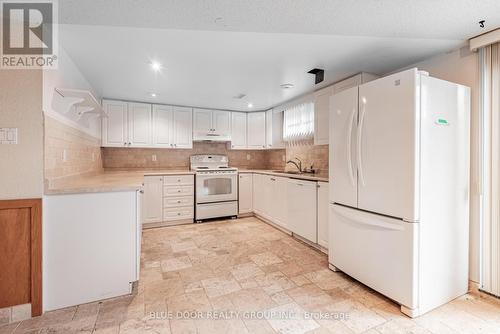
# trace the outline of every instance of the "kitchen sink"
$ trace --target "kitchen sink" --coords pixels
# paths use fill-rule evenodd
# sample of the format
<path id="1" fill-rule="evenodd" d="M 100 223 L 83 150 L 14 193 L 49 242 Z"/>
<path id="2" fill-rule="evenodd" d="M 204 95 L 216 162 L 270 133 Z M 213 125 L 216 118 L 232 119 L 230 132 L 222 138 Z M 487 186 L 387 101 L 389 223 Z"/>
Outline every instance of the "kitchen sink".
<path id="1" fill-rule="evenodd" d="M 295 171 L 287 171 L 278 170 L 274 171 L 271 171 L 275 173 L 291 174 L 304 174 L 303 172 Z"/>

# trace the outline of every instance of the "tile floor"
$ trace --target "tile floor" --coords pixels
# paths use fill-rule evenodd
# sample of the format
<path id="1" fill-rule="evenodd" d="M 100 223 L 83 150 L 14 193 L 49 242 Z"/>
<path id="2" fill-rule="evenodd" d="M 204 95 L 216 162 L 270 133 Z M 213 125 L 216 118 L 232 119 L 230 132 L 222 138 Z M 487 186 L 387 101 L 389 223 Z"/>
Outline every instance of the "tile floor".
<path id="1" fill-rule="evenodd" d="M 134 295 L 49 312 L 40 317 L 0 327 L 0 333 L 93 333 L 97 334 L 158 333 L 358 333 L 374 334 L 397 333 L 471 334 L 476 333 L 500 333 L 500 305 L 498 301 L 473 295 L 467 295 L 416 319 L 410 319 L 400 313 L 397 305 L 382 296 L 342 274 L 328 271 L 326 256 L 253 217 L 229 221 L 223 221 L 148 230 L 144 232 L 143 241 L 141 279 Z"/>

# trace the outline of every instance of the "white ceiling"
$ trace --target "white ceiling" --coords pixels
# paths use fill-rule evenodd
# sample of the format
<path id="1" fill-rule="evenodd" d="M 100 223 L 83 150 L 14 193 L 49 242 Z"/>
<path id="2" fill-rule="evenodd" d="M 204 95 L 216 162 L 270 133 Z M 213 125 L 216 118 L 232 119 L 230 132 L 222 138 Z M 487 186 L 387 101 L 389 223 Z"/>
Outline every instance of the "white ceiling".
<path id="1" fill-rule="evenodd" d="M 498 0 L 250 0 L 84 0 L 59 0 L 60 24 L 104 25 L 172 29 L 244 31 L 250 32 L 295 33 L 395 37 L 460 39 L 465 39 L 482 32 L 477 23 L 481 18 L 486 20 L 487 30 L 500 26 L 500 4 Z M 215 23 L 217 17 L 224 18 L 222 23 Z"/>
<path id="2" fill-rule="evenodd" d="M 481 32 L 476 21 L 485 17 L 488 25 L 500 26 L 500 1 L 427 1 L 391 1 L 387 0 L 344 1 L 304 0 L 242 1 L 238 0 L 214 1 L 181 0 L 176 1 L 88 0 L 66 0 L 59 2 L 61 44 L 93 85 L 104 97 L 235 110 L 248 110 L 246 102 L 252 102 L 255 110 L 263 110 L 315 89 L 361 71 L 382 74 L 461 46 L 467 38 Z M 314 86 L 314 76 L 305 73 L 314 67 L 325 68 L 325 83 Z M 165 67 L 159 75 L 152 72 L 147 62 L 151 60 L 157 60 Z M 292 83 L 296 86 L 290 90 L 281 90 L 279 84 Z M 232 97 L 241 93 L 249 97 L 242 101 Z M 159 93 L 155 100 L 148 96 L 149 91 Z M 217 17 L 223 17 L 223 23 L 214 22 Z"/>

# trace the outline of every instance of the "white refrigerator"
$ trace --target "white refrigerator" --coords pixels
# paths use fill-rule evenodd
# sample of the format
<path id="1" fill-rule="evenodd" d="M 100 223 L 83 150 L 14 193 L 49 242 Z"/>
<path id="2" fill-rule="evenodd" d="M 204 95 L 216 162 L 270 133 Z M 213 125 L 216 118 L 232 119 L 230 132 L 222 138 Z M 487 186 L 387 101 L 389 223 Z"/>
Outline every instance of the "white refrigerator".
<path id="1" fill-rule="evenodd" d="M 330 172 L 329 261 L 331 270 L 340 270 L 400 304 L 402 312 L 413 318 L 466 293 L 468 288 L 469 175 L 469 145 L 470 88 L 435 78 L 414 68 L 369 82 L 333 95 L 330 100 Z"/>

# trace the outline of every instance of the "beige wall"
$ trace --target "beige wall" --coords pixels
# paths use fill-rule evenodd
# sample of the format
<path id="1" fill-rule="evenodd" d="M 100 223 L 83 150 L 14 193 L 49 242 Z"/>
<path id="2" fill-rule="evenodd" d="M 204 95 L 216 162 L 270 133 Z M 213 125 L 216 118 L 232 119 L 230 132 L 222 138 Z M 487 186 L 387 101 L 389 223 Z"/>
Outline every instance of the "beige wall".
<path id="1" fill-rule="evenodd" d="M 284 166 L 283 158 L 285 155 L 285 150 L 274 150 L 270 151 L 256 150 L 228 150 L 226 143 L 216 143 L 194 142 L 193 149 L 185 150 L 178 149 L 174 150 L 170 149 L 138 148 L 102 148 L 103 162 L 104 169 L 114 168 L 118 169 L 129 168 L 154 168 L 179 169 L 189 168 L 189 157 L 194 154 L 223 154 L 228 155 L 230 165 L 236 167 L 244 169 L 282 169 Z M 156 154 L 157 160 L 155 163 L 151 157 Z"/>
<path id="2" fill-rule="evenodd" d="M 477 282 L 479 281 L 479 250 L 480 244 L 479 227 L 479 165 L 480 157 L 478 148 L 479 144 L 479 105 L 478 101 L 479 75 L 478 55 L 469 51 L 468 47 L 445 54 L 437 56 L 410 66 L 411 67 L 417 67 L 421 70 L 427 71 L 434 77 L 462 84 L 471 88 L 471 159 L 471 170 L 470 185 L 471 189 L 470 222 L 470 279 Z"/>
<path id="3" fill-rule="evenodd" d="M 50 117 L 45 116 L 45 136 L 44 140 L 45 144 L 45 179 L 48 184 L 52 182 L 66 177 L 98 172 L 102 171 L 102 164 L 100 144 L 100 140 L 86 133 L 64 124 Z M 66 161 L 63 161 L 64 151 L 66 151 Z"/>
<path id="4" fill-rule="evenodd" d="M 40 198 L 43 193 L 43 127 L 42 104 L 42 72 L 38 70 L 0 70 L 0 127 L 11 127 L 18 128 L 18 145 L 0 145 L 0 199 Z"/>

